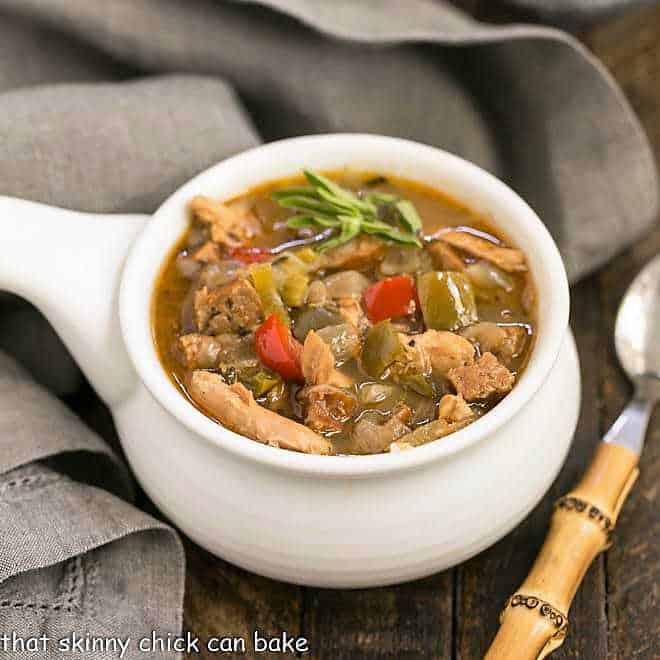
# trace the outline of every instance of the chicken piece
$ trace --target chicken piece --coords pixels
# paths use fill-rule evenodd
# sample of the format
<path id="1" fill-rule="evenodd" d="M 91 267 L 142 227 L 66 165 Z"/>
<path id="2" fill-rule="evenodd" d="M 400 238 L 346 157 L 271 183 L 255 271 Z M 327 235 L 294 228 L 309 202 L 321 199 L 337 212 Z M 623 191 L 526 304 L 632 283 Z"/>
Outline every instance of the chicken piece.
<path id="1" fill-rule="evenodd" d="M 309 285 L 306 296 L 306 304 L 315 307 L 325 305 L 328 299 L 328 294 L 326 286 L 321 280 L 314 280 Z"/>
<path id="2" fill-rule="evenodd" d="M 516 325 L 500 325 L 490 322 L 480 322 L 461 330 L 460 334 L 474 343 L 478 344 L 482 353 L 491 352 L 502 362 L 507 365 L 523 351 L 527 335 L 526 329 L 522 326 Z"/>
<path id="3" fill-rule="evenodd" d="M 192 257 L 195 261 L 208 264 L 211 263 L 217 263 L 221 261 L 220 250 L 218 244 L 211 241 L 207 241 L 193 252 Z"/>
<path id="4" fill-rule="evenodd" d="M 412 416 L 412 411 L 407 405 L 400 405 L 393 413 L 392 417 L 384 424 L 378 424 L 366 418 L 361 419 L 355 426 L 352 434 L 353 446 L 353 451 L 360 454 L 371 454 L 383 452 L 394 442 L 400 438 L 410 433 L 410 429 L 407 425 Z"/>
<path id="5" fill-rule="evenodd" d="M 197 329 L 201 332 L 209 332 L 213 334 L 234 333 L 244 334 L 256 327 L 262 318 L 262 313 L 260 299 L 254 288 L 247 279 L 241 278 L 215 289 L 210 289 L 205 286 L 195 292 L 193 300 L 193 315 Z"/>
<path id="6" fill-rule="evenodd" d="M 316 331 L 310 329 L 305 339 L 301 359 L 302 370 L 307 384 L 312 385 L 320 385 L 327 384 L 339 387 L 348 387 L 353 384 L 350 379 L 335 368 L 335 359 L 331 347 L 325 343 Z"/>
<path id="7" fill-rule="evenodd" d="M 511 391 L 515 380 L 514 374 L 498 361 L 492 353 L 486 352 L 473 364 L 451 369 L 448 373 L 448 378 L 458 393 L 468 402 L 485 400 L 493 396 L 501 396 Z"/>
<path id="8" fill-rule="evenodd" d="M 196 196 L 190 202 L 189 208 L 195 218 L 209 225 L 212 240 L 218 244 L 233 248 L 243 246 L 262 231 L 257 217 L 248 209 L 243 210 L 223 203 L 213 198 L 202 196 Z"/>
<path id="9" fill-rule="evenodd" d="M 438 235 L 440 240 L 464 251 L 471 255 L 487 260 L 507 272 L 521 272 L 527 270 L 524 254 L 520 250 L 497 245 L 483 238 L 464 231 L 449 231 Z"/>
<path id="10" fill-rule="evenodd" d="M 251 392 L 241 384 L 227 385 L 218 374 L 197 370 L 192 373 L 189 385 L 189 394 L 198 405 L 231 430 L 261 443 L 306 453 L 327 455 L 333 453 L 332 446 L 329 441 L 303 425 L 269 410 L 256 403 Z"/>
<path id="11" fill-rule="evenodd" d="M 451 422 L 443 418 L 435 420 L 418 427 L 409 433 L 398 439 L 398 444 L 408 447 L 416 447 L 437 440 L 463 428 L 469 424 L 472 420 L 471 418 L 464 419 L 459 421 Z"/>
<path id="12" fill-rule="evenodd" d="M 455 333 L 447 331 L 439 331 L 430 329 L 419 335 L 405 336 L 410 347 L 411 341 L 415 349 L 424 356 L 423 360 L 428 361 L 432 371 L 438 374 L 446 375 L 450 369 L 471 364 L 474 360 L 475 350 L 472 344 L 466 339 Z"/>
<path id="13" fill-rule="evenodd" d="M 432 258 L 434 266 L 439 270 L 448 271 L 463 271 L 466 265 L 457 252 L 448 244 L 438 240 L 432 243 L 427 249 Z"/>
<path id="14" fill-rule="evenodd" d="M 194 369 L 208 369 L 213 368 L 217 364 L 221 349 L 221 345 L 214 337 L 195 333 L 189 333 L 178 338 L 178 353 L 182 362 L 186 367 Z"/>
<path id="15" fill-rule="evenodd" d="M 521 301 L 523 309 L 527 314 L 531 315 L 534 311 L 536 299 L 536 289 L 530 273 L 525 274 L 525 280 L 521 296 Z"/>
<path id="16" fill-rule="evenodd" d="M 336 301 L 339 313 L 346 322 L 352 324 L 360 334 L 366 331 L 371 325 L 363 309 L 359 299 L 351 298 L 341 298 Z"/>
<path id="17" fill-rule="evenodd" d="M 303 388 L 298 394 L 298 398 L 305 411 L 305 423 L 313 430 L 319 432 L 335 432 L 340 431 L 356 410 L 358 404 L 357 399 L 352 393 L 335 386 L 323 384 Z"/>
<path id="18" fill-rule="evenodd" d="M 472 418 L 474 414 L 470 407 L 465 401 L 461 395 L 446 394 L 441 399 L 439 403 L 438 414 L 438 419 L 443 419 L 451 423 L 464 421 Z"/>
<path id="19" fill-rule="evenodd" d="M 400 453 L 414 448 L 412 444 L 411 446 L 408 442 L 397 441 L 390 443 L 389 450 L 390 453 Z"/>
<path id="20" fill-rule="evenodd" d="M 380 258 L 384 255 L 385 245 L 382 241 L 372 236 L 361 235 L 356 238 L 344 244 L 334 248 L 329 249 L 323 256 L 322 267 L 328 269 L 359 269 L 373 264 L 374 261 Z"/>

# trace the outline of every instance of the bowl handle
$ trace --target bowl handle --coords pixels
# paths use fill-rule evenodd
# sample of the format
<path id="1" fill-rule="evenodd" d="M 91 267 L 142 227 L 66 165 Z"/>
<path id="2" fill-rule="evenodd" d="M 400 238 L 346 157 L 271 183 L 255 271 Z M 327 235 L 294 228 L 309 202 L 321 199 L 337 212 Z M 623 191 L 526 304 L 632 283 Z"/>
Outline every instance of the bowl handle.
<path id="1" fill-rule="evenodd" d="M 2 220 L 2 254 L 0 258 L 0 289 L 20 295 L 35 305 L 52 324 L 98 394 L 111 407 L 122 401 L 133 388 L 136 376 L 124 347 L 120 330 L 117 303 L 119 281 L 124 261 L 129 247 L 149 216 L 137 215 L 99 215 L 76 212 L 9 197 L 0 197 L 0 216 Z"/>

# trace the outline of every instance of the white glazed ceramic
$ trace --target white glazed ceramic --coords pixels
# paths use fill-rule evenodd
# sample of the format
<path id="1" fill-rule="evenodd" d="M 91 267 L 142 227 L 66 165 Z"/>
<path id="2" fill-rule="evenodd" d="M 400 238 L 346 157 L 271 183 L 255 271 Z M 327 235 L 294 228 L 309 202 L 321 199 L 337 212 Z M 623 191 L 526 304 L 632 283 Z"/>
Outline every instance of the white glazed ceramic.
<path id="1" fill-rule="evenodd" d="M 0 288 L 15 292 L 34 302 L 50 320 L 102 398 L 112 410 L 126 455 L 141 485 L 165 515 L 194 540 L 217 555 L 254 572 L 295 583 L 337 587 L 375 586 L 408 580 L 439 571 L 464 560 L 498 540 L 522 520 L 550 486 L 567 453 L 577 419 L 579 403 L 579 371 L 574 343 L 568 331 L 568 289 L 564 269 L 554 242 L 534 212 L 508 187 L 476 166 L 440 150 L 412 142 L 379 136 L 342 134 L 299 138 L 268 144 L 223 161 L 185 184 L 152 216 L 101 216 L 77 213 L 10 198 L 0 198 L 3 252 L 0 261 Z M 439 441 L 401 454 L 352 457 L 310 456 L 264 446 L 226 430 L 197 411 L 176 390 L 160 366 L 150 332 L 150 304 L 154 283 L 164 258 L 186 227 L 186 202 L 195 194 L 231 197 L 258 183 L 296 173 L 304 166 L 322 170 L 346 166 L 414 179 L 440 188 L 486 215 L 526 253 L 540 299 L 537 339 L 530 362 L 516 387 L 495 409 L 471 425 Z"/>

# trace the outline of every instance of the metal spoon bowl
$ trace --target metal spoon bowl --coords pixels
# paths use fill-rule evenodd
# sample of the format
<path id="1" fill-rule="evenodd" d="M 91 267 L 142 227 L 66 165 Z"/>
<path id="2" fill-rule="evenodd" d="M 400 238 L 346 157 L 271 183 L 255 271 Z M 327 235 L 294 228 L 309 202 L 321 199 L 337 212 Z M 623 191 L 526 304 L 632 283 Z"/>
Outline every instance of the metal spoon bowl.
<path id="1" fill-rule="evenodd" d="M 653 406 L 660 398 L 660 254 L 647 264 L 630 285 L 622 301 L 617 316 L 615 328 L 615 345 L 618 358 L 623 368 L 635 387 L 635 392 L 631 401 L 604 437 L 604 442 L 614 442 L 625 446 L 639 454 L 644 444 L 644 437 Z"/>

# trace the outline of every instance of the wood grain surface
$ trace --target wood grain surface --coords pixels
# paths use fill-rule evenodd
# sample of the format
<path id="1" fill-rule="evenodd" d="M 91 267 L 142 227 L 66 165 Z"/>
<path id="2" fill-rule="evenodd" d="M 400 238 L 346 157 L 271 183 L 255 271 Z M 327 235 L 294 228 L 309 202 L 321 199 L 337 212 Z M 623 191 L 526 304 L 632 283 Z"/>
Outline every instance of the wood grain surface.
<path id="1" fill-rule="evenodd" d="M 258 577 L 219 560 L 190 542 L 185 543 L 188 564 L 184 620 L 185 628 L 202 638 L 217 634 L 250 637 L 255 629 L 267 634 L 303 635 L 310 641 L 310 657 L 340 659 L 399 658 L 434 658 L 452 660 L 476 660 L 482 657 L 497 629 L 498 616 L 505 600 L 524 579 L 545 537 L 554 501 L 576 484 L 600 438 L 622 408 L 631 390 L 617 363 L 612 338 L 616 309 L 626 288 L 643 265 L 660 250 L 660 225 L 646 238 L 612 261 L 608 266 L 572 288 L 571 322 L 581 359 L 583 398 L 581 416 L 574 444 L 567 461 L 550 492 L 520 526 L 494 546 L 459 567 L 427 579 L 390 588 L 350 591 L 301 588 Z M 660 659 L 660 516 L 657 503 L 660 486 L 660 409 L 650 426 L 639 479 L 619 519 L 612 549 L 597 557 L 572 605 L 568 638 L 552 659 L 619 660 Z M 650 137 L 657 159 L 660 155 L 660 6 L 631 13 L 580 32 L 577 36 L 600 57 L 622 87 Z M 108 438 L 113 434 L 108 413 L 88 394 L 70 401 L 90 424 Z M 524 19 L 521 15 L 496 10 L 493 0 L 455 0 L 457 4 L 485 21 Z M 260 658 L 283 658 L 265 653 Z"/>

